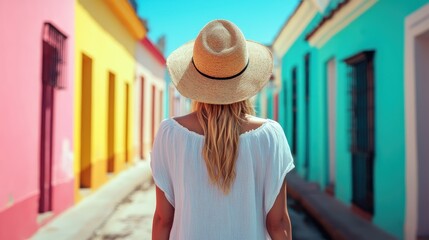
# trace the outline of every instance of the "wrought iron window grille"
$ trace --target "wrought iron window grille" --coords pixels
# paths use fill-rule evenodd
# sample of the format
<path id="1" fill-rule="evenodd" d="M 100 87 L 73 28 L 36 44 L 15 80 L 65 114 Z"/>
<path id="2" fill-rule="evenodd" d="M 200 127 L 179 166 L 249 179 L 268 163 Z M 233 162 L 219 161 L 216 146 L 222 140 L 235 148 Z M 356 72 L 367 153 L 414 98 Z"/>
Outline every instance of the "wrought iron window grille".
<path id="1" fill-rule="evenodd" d="M 58 89 L 65 89 L 67 85 L 66 82 L 65 65 L 66 67 L 66 42 L 67 36 L 57 29 L 52 23 L 46 22 L 43 27 L 42 40 L 43 55 L 42 74 L 42 81 L 44 85 L 49 85 Z"/>
<path id="2" fill-rule="evenodd" d="M 374 154 L 375 150 L 374 139 L 375 132 L 374 125 L 374 59 L 375 51 L 364 51 L 344 60 L 348 67 L 348 72 L 347 76 L 348 80 L 349 108 L 350 119 L 349 128 L 350 140 L 349 147 L 352 159 L 352 202 L 358 207 L 372 215 L 374 212 L 374 200 L 373 195 L 374 184 L 373 180 L 374 168 Z"/>

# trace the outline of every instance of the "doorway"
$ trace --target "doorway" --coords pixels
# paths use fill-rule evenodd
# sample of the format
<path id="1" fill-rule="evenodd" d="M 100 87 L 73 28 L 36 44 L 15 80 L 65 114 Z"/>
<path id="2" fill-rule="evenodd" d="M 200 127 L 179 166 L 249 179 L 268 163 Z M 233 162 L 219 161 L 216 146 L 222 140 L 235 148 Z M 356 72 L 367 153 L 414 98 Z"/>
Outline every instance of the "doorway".
<path id="1" fill-rule="evenodd" d="M 141 77 L 141 81 L 140 100 L 140 109 L 139 107 L 140 115 L 140 123 L 139 136 L 140 142 L 139 146 L 140 150 L 140 159 L 145 159 L 144 142 L 144 128 L 145 120 L 144 122 L 145 113 L 144 115 L 145 107 L 145 100 L 144 102 L 145 94 L 145 81 L 144 77 Z"/>
<path id="2" fill-rule="evenodd" d="M 47 84 L 43 84 L 42 95 L 42 108 L 41 131 L 41 137 L 40 166 L 40 188 L 39 209 L 39 213 L 47 212 L 52 210 L 52 169 L 53 155 L 53 133 L 54 111 L 54 87 Z"/>
<path id="3" fill-rule="evenodd" d="M 429 4 L 427 4 L 407 17 L 405 21 L 405 57 L 404 61 L 405 65 L 405 113 L 406 127 L 405 131 L 406 135 L 406 211 L 405 234 L 405 239 L 429 239 L 429 206 L 426 205 L 429 200 L 429 189 L 427 186 L 429 179 L 427 172 L 429 169 L 429 150 L 426 145 L 429 141 L 429 130 L 426 125 L 429 120 L 429 109 L 427 105 L 429 101 L 429 96 L 426 94 L 429 89 L 429 70 L 427 67 L 429 60 Z"/>
<path id="4" fill-rule="evenodd" d="M 82 53 L 82 75 L 81 77 L 82 81 L 81 114 L 81 138 L 80 175 L 80 188 L 91 188 L 91 147 L 92 145 L 91 140 L 92 136 L 91 132 L 92 124 L 91 125 L 92 117 L 92 59 L 86 55 Z"/>
<path id="5" fill-rule="evenodd" d="M 336 84 L 337 80 L 336 69 L 336 61 L 334 57 L 327 64 L 327 81 L 328 79 L 327 87 L 327 91 L 328 127 L 328 179 L 327 192 L 333 195 L 335 194 L 336 170 L 336 91 L 337 87 Z"/>
<path id="6" fill-rule="evenodd" d="M 429 183 L 429 177 L 427 173 L 429 170 L 429 150 L 428 146 L 429 140 L 429 128 L 426 126 L 429 121 L 429 109 L 427 104 L 429 103 L 429 94 L 427 93 L 429 90 L 429 71 L 428 67 L 429 59 L 429 29 L 415 39 L 416 79 L 416 129 L 418 129 L 416 137 L 417 137 L 417 152 L 418 170 L 417 174 L 418 178 L 418 226 L 417 233 L 419 237 L 427 237 L 424 239 L 429 239 L 429 207 L 427 203 L 429 202 L 429 189 L 427 184 Z"/>
<path id="7" fill-rule="evenodd" d="M 162 90 L 160 90 L 159 93 L 159 103 L 158 108 L 159 114 L 158 123 L 162 121 L 163 117 L 164 100 L 163 102 L 164 95 Z"/>
<path id="8" fill-rule="evenodd" d="M 304 159 L 305 177 L 308 181 L 309 180 L 310 174 L 310 150 L 309 152 L 310 146 L 310 93 L 310 53 L 305 54 L 304 62 L 304 66 L 305 74 L 304 76 L 305 84 L 304 88 L 305 92 L 305 97 L 304 101 L 305 107 L 304 109 L 305 113 L 305 143 L 303 147 L 304 147 Z"/>
<path id="9" fill-rule="evenodd" d="M 124 133 L 125 131 L 125 137 L 124 135 L 125 140 L 124 142 L 125 146 L 124 147 L 125 163 L 128 163 L 130 158 L 128 150 L 129 148 L 129 101 L 130 103 L 129 96 L 129 83 L 126 82 L 125 85 L 125 127 Z"/>
<path id="10" fill-rule="evenodd" d="M 113 173 L 115 169 L 115 100 L 116 96 L 115 91 L 115 76 L 116 75 L 109 71 L 108 76 L 108 100 L 107 129 L 107 166 L 107 172 L 109 173 Z"/>
<path id="11" fill-rule="evenodd" d="M 46 213 L 53 210 L 52 202 L 53 188 L 52 184 L 53 178 L 52 169 L 54 157 L 53 155 L 54 135 L 55 97 L 56 89 L 60 89 L 65 88 L 64 70 L 65 64 L 65 46 L 67 37 L 62 33 L 52 24 L 48 22 L 43 25 L 42 42 L 42 84 L 41 117 L 40 152 L 39 196 L 38 213 Z"/>
<path id="12" fill-rule="evenodd" d="M 374 213 L 374 159 L 375 153 L 374 134 L 375 130 L 374 125 L 375 113 L 374 96 L 374 59 L 375 51 L 363 51 L 345 60 L 345 62 L 348 66 L 349 99 L 350 99 L 349 107 L 350 115 L 350 144 L 352 171 L 352 203 L 361 210 L 363 210 L 364 215 L 370 218 Z"/>
<path id="13" fill-rule="evenodd" d="M 152 93 L 151 91 L 152 97 L 151 115 L 151 146 L 152 148 L 155 136 L 155 121 L 156 117 L 155 113 L 156 101 L 156 88 L 153 84 L 152 87 Z"/>
<path id="14" fill-rule="evenodd" d="M 297 118 L 298 113 L 297 104 L 298 99 L 296 98 L 298 97 L 297 92 L 297 67 L 292 68 L 292 148 L 291 150 L 293 155 L 296 156 L 297 152 L 297 129 L 298 125 L 297 122 L 298 116 Z"/>

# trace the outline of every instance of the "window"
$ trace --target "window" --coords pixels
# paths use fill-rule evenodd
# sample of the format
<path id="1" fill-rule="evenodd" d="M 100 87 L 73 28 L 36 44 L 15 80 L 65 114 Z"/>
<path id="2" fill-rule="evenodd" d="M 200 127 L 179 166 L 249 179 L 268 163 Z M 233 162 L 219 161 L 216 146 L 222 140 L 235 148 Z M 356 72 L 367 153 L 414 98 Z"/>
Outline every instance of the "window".
<path id="1" fill-rule="evenodd" d="M 57 29 L 50 23 L 45 23 L 43 30 L 43 63 L 42 78 L 43 84 L 52 86 L 61 89 L 66 87 L 65 74 L 65 42 L 67 37 Z"/>
<path id="2" fill-rule="evenodd" d="M 349 85 L 350 101 L 350 149 L 352 157 L 352 202 L 358 207 L 372 215 L 374 211 L 373 188 L 374 145 L 374 65 L 373 59 L 374 55 L 374 51 L 364 51 L 345 60 L 348 65 L 349 77 L 348 81 Z"/>

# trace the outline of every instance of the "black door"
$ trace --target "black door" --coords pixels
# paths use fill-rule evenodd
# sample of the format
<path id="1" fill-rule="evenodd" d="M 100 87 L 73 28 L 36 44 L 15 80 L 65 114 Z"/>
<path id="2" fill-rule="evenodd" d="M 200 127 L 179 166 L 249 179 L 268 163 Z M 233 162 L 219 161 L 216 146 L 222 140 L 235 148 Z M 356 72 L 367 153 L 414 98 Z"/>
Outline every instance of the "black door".
<path id="1" fill-rule="evenodd" d="M 374 51 L 366 51 L 347 59 L 346 62 L 349 66 L 349 76 L 350 104 L 351 116 L 350 121 L 351 147 L 350 145 L 352 160 L 352 203 L 371 215 L 374 213 L 374 130 L 374 86 L 373 61 Z"/>

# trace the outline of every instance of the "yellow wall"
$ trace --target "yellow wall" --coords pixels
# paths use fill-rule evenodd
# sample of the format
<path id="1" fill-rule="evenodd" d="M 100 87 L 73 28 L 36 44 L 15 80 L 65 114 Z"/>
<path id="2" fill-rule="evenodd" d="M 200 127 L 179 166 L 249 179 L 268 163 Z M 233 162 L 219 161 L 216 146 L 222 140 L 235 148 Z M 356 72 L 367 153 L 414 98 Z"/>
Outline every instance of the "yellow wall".
<path id="1" fill-rule="evenodd" d="M 133 160 L 132 128 L 133 124 L 133 84 L 135 68 L 134 56 L 136 40 L 114 13 L 103 0 L 77 0 L 75 7 L 75 16 L 76 26 L 75 63 L 76 69 L 74 111 L 74 165 L 76 180 L 76 200 L 80 200 L 80 172 L 85 171 L 90 172 L 90 190 L 98 189 L 107 179 L 107 155 L 108 103 L 109 71 L 115 75 L 115 118 L 114 122 L 115 130 L 114 146 L 115 162 L 114 174 L 125 168 L 125 152 L 128 151 L 128 162 Z M 82 104 L 91 104 L 91 123 L 90 131 L 86 132 L 85 136 L 90 137 L 90 148 L 86 152 L 89 157 L 86 164 L 81 164 L 81 118 Z M 92 68 L 91 101 L 82 102 L 82 54 L 92 59 Z M 125 147 L 125 103 L 126 82 L 129 86 L 128 148 Z"/>

